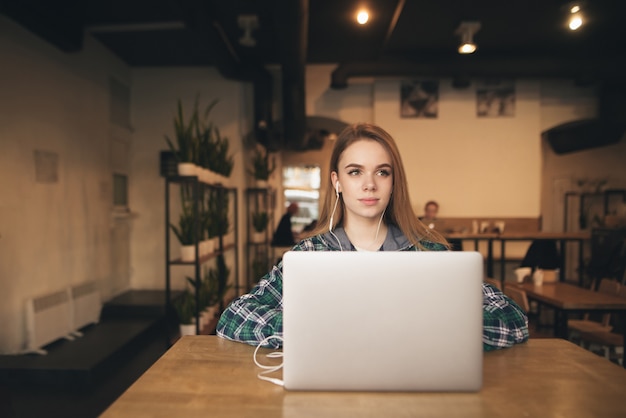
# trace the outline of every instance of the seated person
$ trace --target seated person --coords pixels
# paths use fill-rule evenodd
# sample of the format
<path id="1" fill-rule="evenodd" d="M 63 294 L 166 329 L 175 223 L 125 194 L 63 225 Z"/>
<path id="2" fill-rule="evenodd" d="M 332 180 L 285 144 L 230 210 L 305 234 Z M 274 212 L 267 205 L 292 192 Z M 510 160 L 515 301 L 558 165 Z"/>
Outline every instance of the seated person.
<path id="1" fill-rule="evenodd" d="M 439 204 L 435 201 L 431 200 L 426 203 L 424 209 L 424 215 L 418 218 L 421 221 L 431 229 L 435 229 L 435 225 L 434 221 L 436 221 L 439 208 Z M 450 248 L 455 251 L 463 251 L 462 241 L 458 239 L 451 239 L 447 241 L 450 245 Z"/>
<path id="2" fill-rule="evenodd" d="M 296 244 L 293 232 L 292 231 L 292 226 L 291 217 L 297 213 L 299 208 L 298 203 L 292 202 L 288 207 L 285 214 L 283 215 L 275 232 L 271 244 L 272 246 L 276 246 L 283 247 L 292 246 Z"/>
<path id="3" fill-rule="evenodd" d="M 344 129 L 337 139 L 331 156 L 330 169 L 324 203 L 316 227 L 311 236 L 300 241 L 292 250 L 299 251 L 446 251 L 450 246 L 436 230 L 429 230 L 417 217 L 411 207 L 405 173 L 399 152 L 393 138 L 380 127 L 368 124 L 357 124 Z M 223 338 L 254 345 L 273 335 L 282 335 L 283 330 L 282 261 L 271 269 L 250 292 L 235 299 L 220 317 L 217 327 L 217 335 Z M 526 315 L 521 308 L 500 291 L 489 284 L 483 283 L 483 347 L 485 351 L 503 348 L 528 340 L 528 324 Z M 270 339 L 265 346 L 280 347 L 280 342 L 276 339 Z M 442 295 L 441 309 L 455 309 L 446 305 L 445 295 Z M 433 313 L 433 326 L 437 326 L 435 313 Z"/>
<path id="4" fill-rule="evenodd" d="M 534 270 L 538 268 L 551 270 L 559 268 L 560 264 L 560 259 L 555 240 L 534 240 L 529 247 L 521 263 L 520 267 L 529 267 Z"/>

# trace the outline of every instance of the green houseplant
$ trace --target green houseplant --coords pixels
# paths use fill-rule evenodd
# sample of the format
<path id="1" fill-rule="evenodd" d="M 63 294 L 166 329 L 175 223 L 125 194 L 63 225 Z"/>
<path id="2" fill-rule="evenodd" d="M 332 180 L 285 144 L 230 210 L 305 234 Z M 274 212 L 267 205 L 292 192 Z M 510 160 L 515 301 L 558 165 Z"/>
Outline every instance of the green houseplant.
<path id="1" fill-rule="evenodd" d="M 225 236 L 229 231 L 230 224 L 228 215 L 229 211 L 229 198 L 227 190 L 220 188 L 209 191 L 209 210 L 211 218 L 210 222 L 211 226 L 212 236 Z"/>
<path id="2" fill-rule="evenodd" d="M 214 268 L 210 268 L 207 272 L 204 279 L 204 285 L 207 286 L 207 291 L 210 295 L 209 299 L 209 306 L 219 307 L 220 312 L 224 307 L 224 303 L 223 299 L 228 291 L 232 286 L 227 282 L 230 274 L 230 268 L 226 265 L 224 256 L 220 254 L 216 258 L 216 264 Z"/>
<path id="3" fill-rule="evenodd" d="M 196 128 L 198 124 L 198 106 L 197 99 L 188 123 L 185 119 L 181 100 L 179 99 L 177 103 L 177 112 L 174 121 L 175 140 L 171 139 L 168 135 L 165 135 L 165 140 L 176 159 L 179 165 L 179 175 L 196 175 L 196 170 L 195 165 L 198 161 L 198 138 L 196 134 Z"/>
<path id="4" fill-rule="evenodd" d="M 234 164 L 234 156 L 229 154 L 229 139 L 226 137 L 222 137 L 218 128 L 214 127 L 213 129 L 215 158 L 213 160 L 213 171 L 227 178 L 230 177 Z"/>
<path id="5" fill-rule="evenodd" d="M 194 322 L 195 310 L 195 303 L 194 296 L 186 289 L 179 297 L 173 301 L 173 306 L 179 320 L 180 330 L 181 335 L 196 335 Z"/>
<path id="6" fill-rule="evenodd" d="M 247 170 L 250 175 L 258 182 L 267 182 L 272 173 L 275 171 L 276 166 L 274 156 L 270 160 L 270 156 L 265 148 L 259 145 L 255 150 L 253 156 L 252 162 L 253 164 L 252 169 Z"/>
<path id="7" fill-rule="evenodd" d="M 269 217 L 268 212 L 262 211 L 252 213 L 252 223 L 253 229 L 252 242 L 264 242 L 266 238 L 265 232 L 269 223 Z"/>
<path id="8" fill-rule="evenodd" d="M 196 231 L 195 219 L 191 210 L 188 208 L 183 207 L 183 210 L 179 217 L 178 226 L 170 222 L 170 227 L 178 239 L 181 245 L 181 261 L 195 261 L 195 255 Z"/>

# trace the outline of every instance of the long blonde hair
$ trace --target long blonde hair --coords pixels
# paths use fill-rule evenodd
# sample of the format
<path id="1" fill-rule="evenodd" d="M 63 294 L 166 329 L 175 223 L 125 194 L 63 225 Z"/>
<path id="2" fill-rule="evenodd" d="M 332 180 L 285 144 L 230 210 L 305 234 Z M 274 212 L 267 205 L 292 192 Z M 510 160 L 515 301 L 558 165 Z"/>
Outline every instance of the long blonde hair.
<path id="1" fill-rule="evenodd" d="M 346 127 L 339 135 L 335 142 L 335 146 L 331 155 L 329 171 L 327 178 L 325 198 L 316 227 L 310 235 L 325 233 L 329 230 L 330 220 L 337 197 L 331 181 L 331 172 L 338 172 L 338 162 L 343 152 L 352 144 L 361 140 L 372 140 L 382 145 L 391 158 L 393 174 L 393 181 L 392 192 L 389 203 L 384 213 L 384 219 L 387 224 L 392 224 L 398 227 L 414 246 L 424 249 L 420 241 L 424 240 L 439 243 L 449 248 L 449 245 L 443 236 L 427 227 L 420 221 L 412 208 L 408 191 L 406 175 L 400 155 L 394 140 L 384 129 L 372 124 L 362 123 Z M 339 198 L 333 220 L 332 228 L 342 223 L 344 212 L 343 200 Z"/>

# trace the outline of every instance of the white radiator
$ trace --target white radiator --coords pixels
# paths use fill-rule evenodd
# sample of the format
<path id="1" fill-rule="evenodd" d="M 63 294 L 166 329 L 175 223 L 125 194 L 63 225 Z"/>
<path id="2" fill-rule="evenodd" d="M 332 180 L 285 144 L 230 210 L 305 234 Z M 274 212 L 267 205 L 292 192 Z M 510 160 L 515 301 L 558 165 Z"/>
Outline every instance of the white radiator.
<path id="1" fill-rule="evenodd" d="M 66 289 L 60 291 L 27 300 L 26 305 L 27 347 L 27 351 L 46 354 L 46 351 L 40 348 L 60 338 L 71 338 L 72 326 L 71 328 L 72 313 L 72 309 L 69 291 Z"/>
<path id="2" fill-rule="evenodd" d="M 70 292 L 72 304 L 72 319 L 73 317 L 72 329 L 75 331 L 87 325 L 99 322 L 102 305 L 100 294 L 97 288 L 96 282 L 91 281 L 77 285 L 70 288 Z"/>

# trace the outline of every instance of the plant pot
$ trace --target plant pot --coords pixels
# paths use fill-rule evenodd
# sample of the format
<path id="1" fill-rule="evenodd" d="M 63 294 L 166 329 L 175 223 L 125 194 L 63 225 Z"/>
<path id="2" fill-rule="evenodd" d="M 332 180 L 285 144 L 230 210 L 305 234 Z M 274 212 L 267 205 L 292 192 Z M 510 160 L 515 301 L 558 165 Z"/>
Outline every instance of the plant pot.
<path id="1" fill-rule="evenodd" d="M 195 261 L 195 246 L 193 245 L 183 245 L 185 246 L 181 246 L 181 261 L 187 262 L 190 261 Z"/>
<path id="2" fill-rule="evenodd" d="M 181 337 L 187 335 L 196 335 L 196 325 L 194 324 L 180 324 L 179 327 Z"/>
<path id="3" fill-rule="evenodd" d="M 234 232 L 231 232 L 224 235 L 223 240 L 223 244 L 225 247 L 231 245 L 233 245 L 235 241 L 235 237 Z"/>
<path id="4" fill-rule="evenodd" d="M 196 166 L 195 164 L 187 162 L 183 163 L 180 163 L 177 165 L 178 169 L 178 174 L 181 176 L 195 176 L 197 175 Z"/>
<path id="5" fill-rule="evenodd" d="M 252 234 L 252 242 L 255 243 L 262 243 L 266 241 L 266 235 L 265 231 L 260 232 L 254 231 Z"/>

